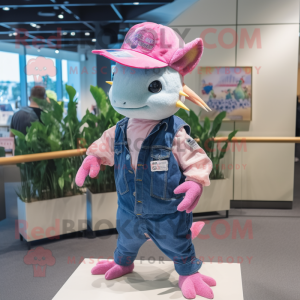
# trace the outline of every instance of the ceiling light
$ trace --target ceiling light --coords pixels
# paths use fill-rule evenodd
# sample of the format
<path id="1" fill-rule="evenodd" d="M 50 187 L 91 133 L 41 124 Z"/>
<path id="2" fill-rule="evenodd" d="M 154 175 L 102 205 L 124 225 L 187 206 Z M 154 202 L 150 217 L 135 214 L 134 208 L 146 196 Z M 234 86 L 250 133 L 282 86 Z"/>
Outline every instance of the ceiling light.
<path id="1" fill-rule="evenodd" d="M 9 11 L 11 9 L 8 7 L 3 7 L 4 12 L 5 11 Z"/>
<path id="2" fill-rule="evenodd" d="M 91 34 L 89 32 L 85 32 L 85 35 L 88 36 Z"/>
<path id="3" fill-rule="evenodd" d="M 67 32 L 63 32 L 63 35 L 67 35 Z"/>
<path id="4" fill-rule="evenodd" d="M 42 27 L 40 25 L 36 25 L 37 30 L 38 29 Z"/>
<path id="5" fill-rule="evenodd" d="M 63 19 L 64 18 L 63 14 L 60 14 L 59 13 L 58 18 Z"/>
<path id="6" fill-rule="evenodd" d="M 92 38 L 92 42 L 96 42 L 96 41 L 95 37 L 93 40 Z"/>
<path id="7" fill-rule="evenodd" d="M 75 32 L 71 32 L 71 35 L 74 36 L 75 36 L 76 33 Z"/>
<path id="8" fill-rule="evenodd" d="M 55 53 L 58 54 L 59 52 L 59 50 L 55 50 Z"/>
<path id="9" fill-rule="evenodd" d="M 30 23 L 30 24 L 32 27 L 36 27 L 38 25 L 34 23 Z"/>
<path id="10" fill-rule="evenodd" d="M 14 32 L 13 35 L 16 36 L 17 34 L 17 32 Z"/>
<path id="11" fill-rule="evenodd" d="M 139 5 L 139 2 L 133 2 L 134 5 Z"/>
<path id="12" fill-rule="evenodd" d="M 10 38 L 13 34 L 11 33 L 9 34 Z"/>

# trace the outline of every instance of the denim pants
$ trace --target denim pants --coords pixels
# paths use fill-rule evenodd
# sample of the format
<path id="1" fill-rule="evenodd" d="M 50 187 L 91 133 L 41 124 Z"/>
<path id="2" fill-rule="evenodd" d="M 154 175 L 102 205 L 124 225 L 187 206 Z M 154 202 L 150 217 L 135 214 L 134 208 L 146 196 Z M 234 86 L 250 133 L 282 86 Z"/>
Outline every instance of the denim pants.
<path id="1" fill-rule="evenodd" d="M 131 265 L 137 256 L 139 249 L 147 240 L 145 232 L 164 254 L 174 261 L 175 269 L 179 275 L 190 275 L 196 273 L 201 267 L 202 263 L 195 255 L 195 251 L 192 242 L 190 228 L 192 224 L 192 213 L 188 214 L 185 212 L 177 212 L 170 214 L 157 215 L 159 214 L 137 216 L 132 212 L 124 210 L 119 207 L 117 213 L 117 229 L 119 234 L 117 243 L 117 247 L 114 253 L 114 262 L 120 265 L 125 266 Z"/>

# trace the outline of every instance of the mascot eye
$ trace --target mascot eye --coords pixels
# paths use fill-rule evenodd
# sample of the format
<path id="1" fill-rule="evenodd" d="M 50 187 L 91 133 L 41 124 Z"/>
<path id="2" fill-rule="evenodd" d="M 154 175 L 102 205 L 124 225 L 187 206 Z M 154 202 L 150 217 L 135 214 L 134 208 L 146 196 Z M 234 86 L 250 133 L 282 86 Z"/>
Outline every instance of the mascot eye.
<path id="1" fill-rule="evenodd" d="M 148 90 L 152 93 L 157 93 L 161 91 L 162 89 L 162 85 L 160 81 L 156 80 L 152 82 L 151 82 L 148 88 Z"/>

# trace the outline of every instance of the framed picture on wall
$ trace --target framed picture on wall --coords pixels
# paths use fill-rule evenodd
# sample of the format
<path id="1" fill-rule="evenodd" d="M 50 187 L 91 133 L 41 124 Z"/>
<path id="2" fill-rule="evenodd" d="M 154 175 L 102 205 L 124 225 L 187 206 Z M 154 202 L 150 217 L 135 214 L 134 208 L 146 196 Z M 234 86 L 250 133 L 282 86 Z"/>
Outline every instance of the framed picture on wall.
<path id="1" fill-rule="evenodd" d="M 252 117 L 252 67 L 246 67 L 200 67 L 199 69 L 200 81 L 198 94 L 207 104 L 211 108 L 212 112 L 201 111 L 200 120 L 204 120 L 205 117 L 209 117 L 212 121 L 216 116 L 216 115 L 222 111 L 226 111 L 227 112 L 225 121 L 251 121 Z"/>

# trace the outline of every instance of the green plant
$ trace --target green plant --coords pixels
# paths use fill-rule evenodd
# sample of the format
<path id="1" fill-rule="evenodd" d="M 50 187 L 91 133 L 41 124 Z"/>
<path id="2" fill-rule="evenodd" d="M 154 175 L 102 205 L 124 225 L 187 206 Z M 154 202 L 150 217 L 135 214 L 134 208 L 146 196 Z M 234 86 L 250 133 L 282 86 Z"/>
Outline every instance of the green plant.
<path id="1" fill-rule="evenodd" d="M 225 142 L 220 151 L 216 142 L 214 142 L 213 138 L 216 137 L 221 127 L 222 121 L 226 116 L 226 112 L 224 111 L 218 114 L 212 123 L 212 125 L 208 117 L 205 118 L 203 125 L 200 124 L 199 119 L 199 114 L 198 116 L 191 110 L 189 114 L 182 110 L 180 110 L 175 114 L 184 120 L 184 121 L 190 125 L 191 129 L 191 137 L 195 139 L 200 139 L 197 141 L 199 145 L 206 153 L 211 160 L 213 165 L 212 173 L 211 171 L 210 175 L 210 179 L 223 179 L 224 175 L 220 167 L 220 160 L 224 158 L 229 142 Z M 236 135 L 237 131 L 236 129 L 228 135 L 228 141 L 230 141 Z"/>
<path id="2" fill-rule="evenodd" d="M 83 129 L 84 146 L 91 145 L 94 141 L 99 139 L 103 135 L 104 131 L 113 126 L 120 120 L 124 117 L 116 112 L 111 105 L 109 100 L 103 89 L 96 86 L 90 86 L 90 91 L 96 101 L 97 109 L 100 112 L 96 115 L 92 114 L 87 109 L 86 114 L 86 123 L 89 125 Z M 90 189 L 93 193 L 99 193 L 112 192 L 116 190 L 115 186 L 114 175 L 114 168 L 107 166 L 102 166 L 101 170 L 96 178 L 87 180 L 87 184 Z"/>
<path id="3" fill-rule="evenodd" d="M 77 149 L 77 141 L 83 137 L 80 128 L 86 121 L 86 115 L 80 122 L 77 117 L 77 99 L 74 100 L 77 91 L 73 87 L 66 85 L 66 89 L 68 93 L 69 97 L 67 116 L 63 118 L 63 106 L 55 101 L 50 99 L 50 103 L 39 99 L 34 99 L 37 104 L 43 109 L 41 116 L 42 124 L 38 121 L 32 123 L 31 127 L 27 128 L 27 132 L 26 136 L 18 131 L 12 130 L 16 137 L 16 155 L 31 154 L 72 149 Z M 75 179 L 76 173 L 82 162 L 83 158 L 79 156 L 60 159 L 42 161 L 19 164 L 21 175 L 21 189 L 18 193 L 18 197 L 25 202 L 57 198 L 77 194 L 81 192 L 75 183 Z"/>
<path id="4" fill-rule="evenodd" d="M 4 147 L 0 147 L 0 157 L 5 157 L 5 148 Z"/>

